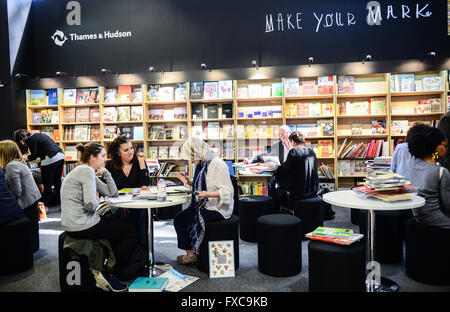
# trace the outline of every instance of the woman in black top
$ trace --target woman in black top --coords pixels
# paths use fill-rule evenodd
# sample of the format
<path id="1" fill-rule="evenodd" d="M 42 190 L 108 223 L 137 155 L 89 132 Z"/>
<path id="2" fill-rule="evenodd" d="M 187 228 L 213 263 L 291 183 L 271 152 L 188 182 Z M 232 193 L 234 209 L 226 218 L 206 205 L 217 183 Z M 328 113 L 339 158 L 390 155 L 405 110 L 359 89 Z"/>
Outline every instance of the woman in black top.
<path id="1" fill-rule="evenodd" d="M 48 135 L 41 133 L 34 133 L 30 134 L 26 129 L 19 129 L 14 132 L 14 141 L 16 142 L 23 153 L 25 161 L 31 161 L 40 158 L 41 166 L 41 174 L 44 187 L 43 199 L 45 207 L 47 207 L 51 204 L 60 204 L 60 193 L 62 172 L 65 158 L 62 149 Z M 52 186 L 54 186 L 54 195 L 52 191 Z M 27 156 L 28 148 L 30 152 Z"/>
<path id="2" fill-rule="evenodd" d="M 148 169 L 144 158 L 136 153 L 127 135 L 122 135 L 114 139 L 108 150 L 108 157 L 110 160 L 106 163 L 105 167 L 111 174 L 119 191 L 124 188 L 138 188 L 144 186 L 148 186 L 150 183 L 150 179 Z M 147 209 L 120 209 L 118 213 L 120 218 L 131 224 L 138 226 L 140 234 L 140 240 L 143 244 L 143 246 L 147 246 L 148 232 L 147 234 L 148 218 Z"/>
<path id="3" fill-rule="evenodd" d="M 278 167 L 274 174 L 276 180 L 280 186 L 277 198 L 273 198 L 277 205 L 281 204 L 285 197 L 285 191 L 290 192 L 290 199 L 297 199 L 313 197 L 317 195 L 319 190 L 318 161 L 315 152 L 310 148 L 304 146 L 305 141 L 302 133 L 297 131 L 292 133 L 291 133 L 289 137 L 291 149 L 290 149 L 286 160 L 282 165 Z"/>

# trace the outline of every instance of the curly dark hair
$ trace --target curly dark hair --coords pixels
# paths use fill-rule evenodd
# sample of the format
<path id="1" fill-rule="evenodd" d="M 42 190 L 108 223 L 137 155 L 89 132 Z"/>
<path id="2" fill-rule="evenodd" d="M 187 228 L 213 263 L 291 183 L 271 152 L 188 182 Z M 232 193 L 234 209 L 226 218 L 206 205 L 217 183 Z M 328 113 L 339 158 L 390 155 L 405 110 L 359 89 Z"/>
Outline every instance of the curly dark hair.
<path id="1" fill-rule="evenodd" d="M 125 135 L 120 135 L 116 137 L 110 145 L 107 153 L 109 158 L 112 165 L 115 170 L 121 170 L 123 165 L 122 159 L 119 155 L 120 148 L 122 144 L 126 143 L 130 143 L 130 140 L 128 136 L 124 134 Z M 135 152 L 133 158 L 130 162 L 134 163 L 138 162 L 136 151 Z"/>
<path id="2" fill-rule="evenodd" d="M 419 124 L 412 127 L 410 135 L 408 139 L 408 149 L 410 153 L 413 157 L 422 159 L 433 154 L 435 152 L 438 145 L 447 140 L 445 136 L 442 131 L 436 128 L 426 125 Z"/>
<path id="3" fill-rule="evenodd" d="M 427 127 L 427 125 L 422 122 L 415 122 L 412 127 L 409 128 L 406 136 L 405 140 L 407 143 L 409 139 L 415 132 L 419 132 L 426 129 Z"/>

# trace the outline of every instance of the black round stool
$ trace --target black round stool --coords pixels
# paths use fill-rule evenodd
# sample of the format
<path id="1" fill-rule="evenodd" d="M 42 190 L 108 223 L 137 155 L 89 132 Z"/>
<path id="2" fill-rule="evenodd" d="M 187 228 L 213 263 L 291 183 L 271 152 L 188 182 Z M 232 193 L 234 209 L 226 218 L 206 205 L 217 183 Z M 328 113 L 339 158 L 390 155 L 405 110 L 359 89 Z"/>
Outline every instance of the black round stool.
<path id="1" fill-rule="evenodd" d="M 1 252 L 0 261 L 0 275 L 6 275 L 15 274 L 26 271 L 33 266 L 33 240 L 32 225 L 30 220 L 27 216 L 7 223 L 0 224 L 0 248 Z"/>
<path id="2" fill-rule="evenodd" d="M 301 219 L 301 232 L 302 240 L 306 239 L 305 234 L 314 231 L 318 227 L 323 225 L 323 215 L 322 198 L 319 196 L 303 199 L 290 199 L 290 209 L 294 211 L 294 215 Z"/>
<path id="3" fill-rule="evenodd" d="M 271 198 L 266 196 L 257 195 L 253 196 L 247 196 L 239 198 L 239 202 L 238 207 L 240 222 L 240 238 L 245 241 L 253 243 L 257 241 L 256 234 L 256 222 L 259 217 L 263 215 L 277 212 L 271 211 Z"/>
<path id="4" fill-rule="evenodd" d="M 403 258 L 403 234 L 404 224 L 402 224 L 403 217 L 403 213 L 400 209 L 396 211 L 377 211 L 375 217 L 376 230 L 375 231 L 375 260 L 383 264 L 396 263 L 401 262 Z M 365 241 L 367 237 L 367 210 L 360 210 L 359 228 L 359 232 L 365 235 L 362 241 Z"/>
<path id="5" fill-rule="evenodd" d="M 199 249 L 198 262 L 198 266 L 199 270 L 204 272 L 209 273 L 209 258 L 208 241 L 216 241 L 233 240 L 234 248 L 234 256 L 235 270 L 237 270 L 239 266 L 239 219 L 236 215 L 232 215 L 231 217 L 227 219 L 222 221 L 210 222 L 206 223 L 205 235 Z"/>
<path id="6" fill-rule="evenodd" d="M 360 241 L 347 246 L 313 240 L 308 243 L 309 292 L 364 292 L 366 288 L 365 283 L 365 244 Z"/>
<path id="7" fill-rule="evenodd" d="M 354 225 L 359 225 L 360 215 L 360 209 L 357 209 L 351 208 L 351 223 Z"/>
<path id="8" fill-rule="evenodd" d="M 257 219 L 258 264 L 259 271 L 268 275 L 282 277 L 295 275 L 301 272 L 302 264 L 301 231 L 301 220 L 297 217 L 291 215 L 281 214 L 271 214 L 262 216 Z"/>
<path id="9" fill-rule="evenodd" d="M 406 275 L 416 281 L 427 284 L 434 285 L 450 285 L 450 229 L 446 229 L 417 222 L 414 218 L 410 218 L 406 224 L 406 250 L 405 263 Z"/>
<path id="10" fill-rule="evenodd" d="M 67 236 L 67 232 L 63 232 L 59 235 L 58 242 L 58 255 L 59 277 L 60 288 L 62 292 L 100 292 L 102 290 L 96 286 L 96 281 L 90 270 L 88 258 L 84 255 L 75 257 L 71 252 L 70 249 L 64 249 L 64 242 Z"/>

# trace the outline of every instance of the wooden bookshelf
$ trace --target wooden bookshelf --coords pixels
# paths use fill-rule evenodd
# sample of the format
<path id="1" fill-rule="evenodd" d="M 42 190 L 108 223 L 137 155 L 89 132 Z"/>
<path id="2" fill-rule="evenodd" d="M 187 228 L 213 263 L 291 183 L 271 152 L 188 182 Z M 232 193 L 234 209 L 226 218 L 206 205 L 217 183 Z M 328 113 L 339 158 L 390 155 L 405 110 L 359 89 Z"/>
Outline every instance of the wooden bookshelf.
<path id="1" fill-rule="evenodd" d="M 333 123 L 333 135 L 306 135 L 305 139 L 315 148 L 320 140 L 332 140 L 333 157 L 318 157 L 319 165 L 324 164 L 330 167 L 335 178 L 326 180 L 335 182 L 335 189 L 339 189 L 339 185 L 349 187 L 354 179 L 362 179 L 364 175 L 339 174 L 339 160 L 338 153 L 345 139 L 356 144 L 362 143 L 366 144 L 372 140 L 381 140 L 387 142 L 389 147 L 388 154 L 392 155 L 395 142 L 406 137 L 406 133 L 395 133 L 391 126 L 406 122 L 408 127 L 418 121 L 430 123 L 441 118 L 447 110 L 449 96 L 448 71 L 438 71 L 407 73 L 387 73 L 360 75 L 353 75 L 353 93 L 342 94 L 339 83 L 342 75 L 331 76 L 327 88 L 333 92 L 319 95 L 318 77 L 297 77 L 298 81 L 298 94 L 287 94 L 288 80 L 292 87 L 292 78 L 232 80 L 232 96 L 227 98 L 207 99 L 198 98 L 191 99 L 191 82 L 159 84 L 160 87 L 175 87 L 185 84 L 184 98 L 171 100 L 150 98 L 156 85 L 149 83 L 131 85 L 131 90 L 141 88 L 141 101 L 120 102 L 116 101 L 105 102 L 106 90 L 116 89 L 120 86 L 86 86 L 86 89 L 98 88 L 98 103 L 82 104 L 64 104 L 63 98 L 65 89 L 57 88 L 58 105 L 47 105 L 49 90 L 45 90 L 45 97 L 42 105 L 31 105 L 31 90 L 26 90 L 27 129 L 31 131 L 40 131 L 46 127 L 52 127 L 59 132 L 58 144 L 65 150 L 67 146 L 74 146 L 80 142 L 85 143 L 91 140 L 67 140 L 64 136 L 65 128 L 80 125 L 99 125 L 101 137 L 96 141 L 108 147 L 113 140 L 104 136 L 106 127 L 115 126 L 143 127 L 143 140 L 132 140 L 132 144 L 140 144 L 145 155 L 149 156 L 149 146 L 181 146 L 187 137 L 191 135 L 195 126 L 207 127 L 208 123 L 218 123 L 220 128 L 219 138 L 204 138 L 206 142 L 220 145 L 223 159 L 237 161 L 251 157 L 251 147 L 257 147 L 262 151 L 279 139 L 276 135 L 257 135 L 253 137 L 238 135 L 238 129 L 247 131 L 249 126 L 255 126 L 258 131 L 272 126 L 316 124 L 320 120 L 327 120 Z M 105 109 L 121 106 L 142 107 L 141 121 L 104 121 Z M 72 122 L 64 122 L 64 109 L 80 107 L 99 108 L 100 121 Z M 319 116 L 302 115 L 292 116 L 287 110 L 297 103 L 318 103 L 331 106 L 331 114 L 325 114 L 321 111 Z M 185 126 L 186 136 L 182 138 L 168 139 L 164 136 L 158 139 L 150 139 L 149 128 L 153 125 L 165 125 L 165 130 L 178 126 Z M 160 120 L 150 120 L 149 115 L 150 109 L 173 109 L 177 107 L 186 107 L 186 119 Z M 241 89 L 255 84 L 264 87 L 281 87 L 283 94 L 279 96 L 267 96 L 267 92 L 258 96 L 250 96 L 249 91 L 244 97 Z M 361 124 L 364 131 L 371 131 L 371 121 L 380 120 L 385 121 L 385 133 L 381 134 L 364 133 L 357 135 L 351 135 L 352 124 Z M 39 113 L 47 108 L 57 112 L 58 122 L 48 123 L 33 123 L 33 113 Z M 415 89 L 399 92 L 395 88 L 399 75 L 414 74 Z M 439 99 L 440 103 L 439 111 L 426 111 L 414 112 L 419 101 Z M 339 110 L 343 104 L 350 107 L 356 103 L 361 103 L 369 101 L 369 109 L 367 113 L 343 113 Z M 266 115 L 262 117 L 248 116 L 247 112 L 260 107 L 266 109 L 279 108 L 278 116 Z M 431 77 L 440 77 L 441 87 L 437 90 L 428 91 L 423 88 L 424 82 L 429 83 Z M 384 113 L 375 113 L 371 111 L 372 99 L 385 100 Z M 263 183 L 269 177 L 265 175 L 238 175 L 238 179 L 253 180 Z M 194 105 L 203 105 L 204 111 L 201 119 L 193 118 L 193 109 Z M 165 156 L 161 161 L 175 162 L 179 169 L 183 169 L 186 161 Z M 217 118 L 208 118 L 207 105 L 217 105 L 218 113 Z M 231 104 L 232 117 L 223 118 L 221 109 L 223 104 Z M 223 139 L 223 125 L 231 125 L 233 137 Z M 224 155 L 224 143 L 230 144 L 229 149 L 234 148 L 233 153 Z M 364 161 L 372 157 L 356 157 L 348 160 Z M 70 159 L 67 163 L 74 163 L 77 159 Z M 313 80 L 316 87 L 311 89 Z M 189 174 L 193 173 L 189 164 Z M 304 88 L 309 94 L 303 94 Z M 411 111 L 402 111 L 403 107 Z M 437 110 L 436 101 L 433 108 Z"/>

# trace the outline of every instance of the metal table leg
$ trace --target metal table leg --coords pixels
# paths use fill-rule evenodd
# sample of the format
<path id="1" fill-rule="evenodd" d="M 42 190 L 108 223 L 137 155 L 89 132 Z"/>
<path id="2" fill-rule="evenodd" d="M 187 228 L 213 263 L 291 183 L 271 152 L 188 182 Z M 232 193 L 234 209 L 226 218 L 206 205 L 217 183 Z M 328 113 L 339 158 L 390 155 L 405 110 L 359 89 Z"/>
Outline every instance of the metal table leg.
<path id="1" fill-rule="evenodd" d="M 393 281 L 387 278 L 381 277 L 381 268 L 379 264 L 375 260 L 375 210 L 370 209 L 368 210 L 367 225 L 367 237 L 366 246 L 367 250 L 366 283 L 366 292 L 395 292 L 399 290 L 399 286 Z"/>

